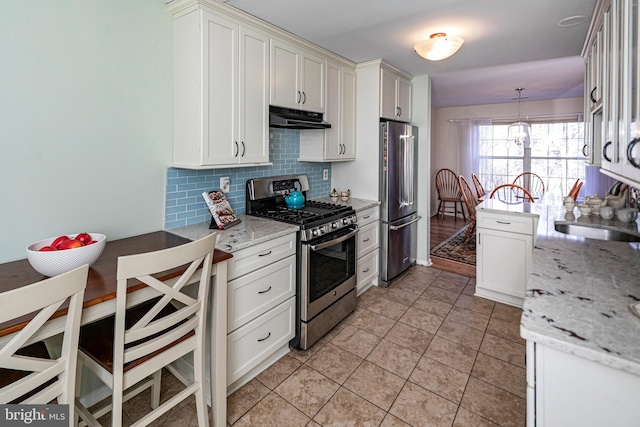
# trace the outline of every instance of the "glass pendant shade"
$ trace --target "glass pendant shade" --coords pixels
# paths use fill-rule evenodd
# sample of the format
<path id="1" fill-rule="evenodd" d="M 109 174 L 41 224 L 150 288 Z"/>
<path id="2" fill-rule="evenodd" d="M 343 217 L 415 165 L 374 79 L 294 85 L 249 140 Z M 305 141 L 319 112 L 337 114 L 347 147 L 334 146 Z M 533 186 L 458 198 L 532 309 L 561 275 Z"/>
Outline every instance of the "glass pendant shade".
<path id="1" fill-rule="evenodd" d="M 436 61 L 448 58 L 458 51 L 464 41 L 462 38 L 453 36 L 448 36 L 444 33 L 436 33 L 431 35 L 429 39 L 420 42 L 414 45 L 414 49 L 418 55 L 428 60 Z"/>
<path id="2" fill-rule="evenodd" d="M 521 102 L 522 98 L 521 93 L 525 88 L 517 88 L 515 89 L 518 93 L 518 114 L 517 121 L 509 125 L 507 140 L 513 142 L 519 146 L 523 144 L 527 147 L 529 146 L 530 138 L 530 134 L 531 128 L 529 124 L 521 120 Z"/>

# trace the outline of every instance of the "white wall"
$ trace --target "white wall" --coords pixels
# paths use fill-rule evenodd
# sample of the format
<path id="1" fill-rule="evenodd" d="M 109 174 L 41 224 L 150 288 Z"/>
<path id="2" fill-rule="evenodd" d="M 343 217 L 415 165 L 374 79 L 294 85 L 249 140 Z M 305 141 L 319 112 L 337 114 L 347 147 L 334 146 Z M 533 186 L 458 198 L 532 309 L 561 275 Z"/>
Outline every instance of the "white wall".
<path id="1" fill-rule="evenodd" d="M 449 168 L 456 171 L 461 169 L 460 159 L 462 158 L 458 148 L 457 124 L 449 121 L 457 119 L 500 118 L 517 118 L 517 103 L 507 103 L 440 108 L 433 109 L 431 176 L 431 212 L 435 214 L 437 206 L 437 194 L 435 189 L 434 178 L 437 171 L 441 168 Z M 583 114 L 583 97 L 550 100 L 522 102 L 522 116 L 560 115 L 565 114 Z"/>
<path id="2" fill-rule="evenodd" d="M 27 245 L 31 242 L 61 234 L 91 231 L 104 233 L 111 240 L 164 228 L 165 169 L 171 160 L 172 126 L 172 17 L 158 0 L 59 0 L 53 1 L 3 0 L 0 15 L 0 78 L 2 85 L 0 108 L 0 198 L 1 228 L 0 263 L 25 258 Z"/>

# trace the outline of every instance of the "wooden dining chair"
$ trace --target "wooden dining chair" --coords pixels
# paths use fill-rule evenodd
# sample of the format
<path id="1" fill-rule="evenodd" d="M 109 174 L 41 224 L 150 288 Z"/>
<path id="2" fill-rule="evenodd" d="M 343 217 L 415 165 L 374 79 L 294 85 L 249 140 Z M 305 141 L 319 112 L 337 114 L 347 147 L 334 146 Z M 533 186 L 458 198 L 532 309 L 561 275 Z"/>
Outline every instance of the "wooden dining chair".
<path id="1" fill-rule="evenodd" d="M 478 176 L 474 173 L 472 173 L 471 177 L 474 185 L 477 196 L 478 201 L 482 201 L 486 195 L 487 194 L 482 183 L 481 182 Z"/>
<path id="2" fill-rule="evenodd" d="M 457 175 L 451 169 L 443 168 L 436 173 L 435 180 L 437 194 L 439 202 L 438 207 L 438 212 L 443 220 L 446 207 L 446 203 L 453 203 L 454 213 L 454 217 L 457 217 L 457 213 L 461 211 L 464 221 L 466 218 L 463 206 L 464 201 L 460 192 L 460 188 Z M 458 204 L 460 205 L 460 209 L 458 211 Z"/>
<path id="3" fill-rule="evenodd" d="M 532 172 L 523 172 L 514 179 L 513 184 L 517 185 L 524 188 L 535 198 L 539 198 L 544 194 L 545 190 L 544 182 L 540 176 Z"/>
<path id="4" fill-rule="evenodd" d="M 213 256 L 217 233 L 213 233 L 204 238 L 172 248 L 140 254 L 118 257 L 117 269 L 116 315 L 82 327 L 80 335 L 78 376 L 82 365 L 95 373 L 112 391 L 112 401 L 90 413 L 85 407 L 78 403 L 78 412 L 83 421 L 90 425 L 98 425 L 96 419 L 111 410 L 112 427 L 122 426 L 122 402 L 151 386 L 151 410 L 134 425 L 148 425 L 191 395 L 195 396 L 198 425 L 206 427 L 209 423 L 206 399 L 205 360 L 205 325 Z M 188 354 L 193 354 L 194 380 L 183 390 L 160 405 L 160 381 L 162 368 Z M 131 282 L 141 282 L 157 291 L 158 297 L 150 301 L 131 307 L 134 292 L 128 294 L 127 289 Z M 196 286 L 185 293 L 185 287 L 192 283 Z M 155 277 L 172 277 L 164 282 Z M 186 268 L 181 275 L 175 271 Z M 220 382 L 227 379 L 213 379 Z"/>
<path id="5" fill-rule="evenodd" d="M 467 208 L 469 219 L 471 221 L 465 233 L 464 240 L 465 242 L 470 237 L 474 235 L 476 226 L 476 206 L 478 205 L 478 201 L 475 197 L 472 191 L 470 186 L 464 177 L 461 174 L 458 178 L 459 184 L 460 189 Z"/>
<path id="6" fill-rule="evenodd" d="M 490 194 L 489 198 L 493 199 L 495 198 L 506 203 L 522 203 L 523 201 L 530 202 L 534 202 L 534 198 L 529 191 L 522 187 L 514 184 L 502 184 L 495 188 Z"/>
<path id="7" fill-rule="evenodd" d="M 0 324 L 31 314 L 35 316 L 4 345 L 0 349 L 0 404 L 48 404 L 52 402 L 69 405 L 70 426 L 75 418 L 74 408 L 78 339 L 83 301 L 89 266 L 86 264 L 71 271 L 19 288 L 4 292 L 0 296 Z M 68 309 L 64 322 L 64 329 L 60 357 L 51 359 L 42 342 L 41 328 L 62 305 L 68 301 Z"/>

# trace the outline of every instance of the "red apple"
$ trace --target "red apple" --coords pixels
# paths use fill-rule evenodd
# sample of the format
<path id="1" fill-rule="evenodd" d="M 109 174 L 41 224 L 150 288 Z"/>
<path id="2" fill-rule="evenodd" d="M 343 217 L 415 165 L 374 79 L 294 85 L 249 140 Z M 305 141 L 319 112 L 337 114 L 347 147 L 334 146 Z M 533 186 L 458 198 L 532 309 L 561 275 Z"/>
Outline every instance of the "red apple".
<path id="1" fill-rule="evenodd" d="M 86 233 L 81 233 L 76 236 L 75 239 L 76 240 L 80 241 L 84 245 L 88 244 L 92 239 L 90 235 L 89 234 L 85 232 Z"/>
<path id="2" fill-rule="evenodd" d="M 59 249 L 60 244 L 65 241 L 70 240 L 68 236 L 64 235 L 57 237 L 51 244 L 50 246 L 55 247 L 53 248 Z"/>
<path id="3" fill-rule="evenodd" d="M 39 251 L 56 251 L 57 249 L 55 247 L 51 246 L 45 246 L 41 248 L 40 247 Z"/>
<path id="4" fill-rule="evenodd" d="M 75 240 L 69 240 L 71 239 L 63 241 L 60 245 L 59 249 L 63 250 L 76 248 L 84 246 L 81 241 Z"/>
<path id="5" fill-rule="evenodd" d="M 93 244 L 97 242 L 96 240 L 91 240 L 91 241 L 85 244 L 86 245 L 84 246 L 89 245 Z"/>

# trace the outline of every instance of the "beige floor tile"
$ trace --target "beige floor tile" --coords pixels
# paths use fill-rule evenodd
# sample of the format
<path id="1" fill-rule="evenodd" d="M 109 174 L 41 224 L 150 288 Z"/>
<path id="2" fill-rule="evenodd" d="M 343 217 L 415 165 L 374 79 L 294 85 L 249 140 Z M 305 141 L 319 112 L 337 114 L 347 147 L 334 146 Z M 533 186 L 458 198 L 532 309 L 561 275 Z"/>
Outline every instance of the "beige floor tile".
<path id="1" fill-rule="evenodd" d="M 380 342 L 381 338 L 375 335 L 350 325 L 347 325 L 339 334 L 334 337 L 331 343 L 360 357 L 364 359 L 374 348 Z"/>
<path id="2" fill-rule="evenodd" d="M 310 367 L 303 365 L 275 389 L 275 392 L 284 399 L 311 418 L 314 416 L 339 388 L 339 384 L 331 380 Z"/>
<path id="3" fill-rule="evenodd" d="M 418 295 L 422 294 L 430 285 L 430 283 L 435 279 L 431 278 L 418 278 L 414 276 L 405 276 L 394 285 L 395 288 L 407 291 L 414 293 Z"/>
<path id="4" fill-rule="evenodd" d="M 508 305 L 500 303 L 496 303 L 492 313 L 492 317 L 502 320 L 510 322 L 519 324 L 522 316 L 522 310 L 521 308 Z"/>
<path id="5" fill-rule="evenodd" d="M 192 399 L 187 399 L 186 404 L 171 410 L 156 421 L 151 424 L 151 426 L 160 427 L 198 427 L 199 425 L 196 406 L 195 399 L 191 398 Z M 207 405 L 207 416 L 211 421 L 211 410 Z"/>
<path id="6" fill-rule="evenodd" d="M 427 357 L 423 357 L 419 362 L 410 377 L 410 381 L 455 403 L 459 403 L 463 395 L 469 375 L 445 365 Z"/>
<path id="7" fill-rule="evenodd" d="M 366 309 L 357 309 L 344 321 L 345 325 L 351 325 L 375 335 L 382 338 L 391 328 L 394 324 L 395 320 L 390 318 Z"/>
<path id="8" fill-rule="evenodd" d="M 473 296 L 475 293 L 476 289 L 475 284 L 471 285 L 472 284 L 467 284 L 469 285 L 466 285 L 462 292 L 463 295 L 469 295 Z"/>
<path id="9" fill-rule="evenodd" d="M 464 408 L 460 407 L 459 406 L 453 426 L 454 427 L 499 427 L 498 425 Z"/>
<path id="10" fill-rule="evenodd" d="M 285 426 L 290 427 L 305 427 L 311 419 L 274 392 L 272 392 L 234 424 L 234 427 L 268 426 L 277 427 Z"/>
<path id="11" fill-rule="evenodd" d="M 470 373 L 473 367 L 477 353 L 474 349 L 442 338 L 436 335 L 432 340 L 424 354 L 425 356 L 465 373 Z"/>
<path id="12" fill-rule="evenodd" d="M 389 412 L 403 421 L 414 427 L 426 426 L 447 427 L 452 425 L 457 409 L 457 405 L 411 382 L 407 382 Z"/>
<path id="13" fill-rule="evenodd" d="M 386 298 L 404 305 L 408 307 L 410 306 L 418 299 L 420 295 L 410 291 L 398 288 L 394 285 L 393 287 L 389 287 L 385 295 Z"/>
<path id="14" fill-rule="evenodd" d="M 99 420 L 97 421 L 103 426 L 111 426 L 112 424 L 112 416 L 111 412 L 110 412 L 97 419 Z M 122 427 L 129 427 L 135 422 L 125 413 L 123 413 L 122 420 Z"/>
<path id="15" fill-rule="evenodd" d="M 503 338 L 522 345 L 526 345 L 526 341 L 520 337 L 520 325 L 517 323 L 508 322 L 495 318 L 491 318 L 487 327 L 486 333 L 487 333 Z"/>
<path id="16" fill-rule="evenodd" d="M 346 380 L 364 360 L 350 352 L 346 351 L 331 343 L 328 343 L 306 362 L 306 364 L 339 384 L 343 384 Z"/>
<path id="17" fill-rule="evenodd" d="M 302 350 L 291 348 L 291 350 L 288 354 L 292 357 L 298 360 L 303 363 L 309 359 L 318 351 L 328 342 L 325 336 L 322 339 L 315 343 L 309 348 L 306 350 Z"/>
<path id="18" fill-rule="evenodd" d="M 380 296 L 384 295 L 387 289 L 377 286 L 371 286 L 368 290 L 357 297 L 357 306 L 361 308 L 365 308 L 373 302 Z"/>
<path id="19" fill-rule="evenodd" d="M 450 280 L 444 277 L 440 276 L 440 277 L 433 281 L 431 285 L 437 287 L 453 292 L 460 294 L 466 286 L 466 284 L 461 282 L 457 281 Z"/>
<path id="20" fill-rule="evenodd" d="M 413 308 L 428 312 L 434 314 L 443 318 L 446 316 L 453 306 L 452 304 L 446 303 L 432 298 L 426 297 L 424 295 L 417 299 L 411 308 Z"/>
<path id="21" fill-rule="evenodd" d="M 235 423 L 239 418 L 247 412 L 261 400 L 270 393 L 270 389 L 255 379 L 250 381 L 227 398 L 227 422 L 231 424 Z"/>
<path id="22" fill-rule="evenodd" d="M 442 279 L 454 282 L 460 283 L 464 285 L 465 285 L 469 282 L 470 278 L 467 276 L 451 272 L 443 271 L 437 278 Z"/>
<path id="23" fill-rule="evenodd" d="M 337 427 L 350 426 L 375 427 L 379 426 L 385 416 L 385 412 L 371 403 L 359 396 L 343 388 L 340 388 L 314 418 L 314 421 L 325 427 Z"/>
<path id="24" fill-rule="evenodd" d="M 426 349 L 433 335 L 414 327 L 398 322 L 393 327 L 385 337 L 389 341 L 411 350 L 422 355 Z"/>
<path id="25" fill-rule="evenodd" d="M 333 338 L 334 337 L 342 331 L 346 325 L 345 323 L 341 322 L 328 332 L 322 339 L 328 342 L 330 342 Z"/>
<path id="26" fill-rule="evenodd" d="M 420 354 L 411 350 L 399 346 L 385 339 L 384 338 L 368 356 L 366 360 L 403 378 L 407 379 L 420 359 Z"/>
<path id="27" fill-rule="evenodd" d="M 470 378 L 460 406 L 504 427 L 516 426 L 520 427 L 525 425 L 526 415 L 526 400 L 471 376 Z"/>
<path id="28" fill-rule="evenodd" d="M 321 425 L 316 422 L 312 420 L 305 426 L 308 427 L 322 427 Z"/>
<path id="29" fill-rule="evenodd" d="M 373 312 L 386 317 L 394 320 L 398 320 L 408 309 L 406 305 L 387 299 L 384 297 L 378 297 L 377 300 L 368 306 L 367 309 Z"/>
<path id="30" fill-rule="evenodd" d="M 277 361 L 256 377 L 257 380 L 272 390 L 276 387 L 300 366 L 303 363 L 289 355 L 286 355 Z"/>
<path id="31" fill-rule="evenodd" d="M 413 279 L 414 280 L 429 283 L 431 282 L 442 274 L 442 271 L 431 267 L 416 265 L 408 270 L 404 276 L 404 277 Z"/>
<path id="32" fill-rule="evenodd" d="M 472 376 L 502 389 L 510 392 L 522 398 L 526 398 L 526 373 L 525 369 L 484 354 L 479 353 L 471 373 Z"/>
<path id="33" fill-rule="evenodd" d="M 446 320 L 449 320 L 466 325 L 484 332 L 488 324 L 490 317 L 481 313 L 461 308 L 457 306 L 454 306 L 447 316 Z"/>
<path id="34" fill-rule="evenodd" d="M 365 361 L 356 370 L 345 383 L 344 387 L 350 390 L 370 402 L 387 411 L 395 399 L 405 383 L 405 379 L 391 373 L 372 363 Z"/>
<path id="35" fill-rule="evenodd" d="M 402 323 L 418 328 L 431 334 L 435 334 L 445 317 L 443 317 L 424 311 L 411 307 L 406 312 L 399 320 Z"/>
<path id="36" fill-rule="evenodd" d="M 398 418 L 388 413 L 387 413 L 380 427 L 411 427 L 411 426 Z"/>
<path id="37" fill-rule="evenodd" d="M 503 338 L 498 337 L 488 333 L 485 334 L 479 351 L 483 353 L 497 358 L 506 362 L 525 368 L 525 364 L 526 346 Z"/>
<path id="38" fill-rule="evenodd" d="M 487 299 L 475 296 L 465 295 L 463 294 L 456 300 L 454 305 L 465 309 L 470 310 L 489 316 L 494 308 L 495 302 Z"/>
<path id="39" fill-rule="evenodd" d="M 483 332 L 465 325 L 455 322 L 449 320 L 445 320 L 436 334 L 436 336 L 464 345 L 478 351 L 483 337 Z"/>
<path id="40" fill-rule="evenodd" d="M 449 304 L 453 305 L 456 301 L 460 295 L 458 292 L 454 292 L 437 287 L 431 285 L 421 296 L 426 297 L 433 299 Z"/>

